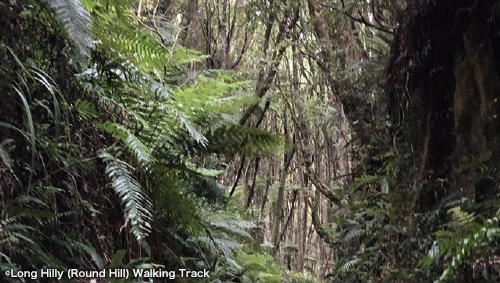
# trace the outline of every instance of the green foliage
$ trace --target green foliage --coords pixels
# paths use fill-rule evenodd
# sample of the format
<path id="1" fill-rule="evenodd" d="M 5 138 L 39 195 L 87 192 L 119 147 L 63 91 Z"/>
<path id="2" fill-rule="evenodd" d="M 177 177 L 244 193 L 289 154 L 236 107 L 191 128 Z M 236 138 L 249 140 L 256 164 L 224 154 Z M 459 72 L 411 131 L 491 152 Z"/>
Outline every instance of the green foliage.
<path id="1" fill-rule="evenodd" d="M 142 269 L 146 270 L 147 269 L 157 269 L 164 268 L 164 266 L 154 264 L 150 262 L 149 258 L 144 258 L 133 260 L 124 264 L 126 254 L 126 250 L 117 250 L 113 255 L 108 266 L 105 268 L 114 269 L 128 269 L 129 274 L 134 274 L 132 270 Z M 128 278 L 118 278 L 120 277 L 108 278 L 110 283 L 121 283 L 140 282 L 141 279 L 135 278 L 133 275 Z"/>
<path id="2" fill-rule="evenodd" d="M 366 186 L 374 183 L 380 179 L 380 177 L 378 176 L 363 174 L 363 175 L 355 179 L 355 182 L 350 186 L 352 186 L 352 190 L 355 191 L 359 189 L 360 188 L 365 188 Z"/>
<path id="3" fill-rule="evenodd" d="M 98 155 L 106 164 L 106 173 L 112 181 L 111 186 L 120 197 L 123 203 L 125 212 L 127 215 L 127 221 L 130 221 L 131 231 L 139 242 L 146 238 L 151 229 L 151 223 L 152 219 L 151 210 L 151 202 L 144 194 L 140 184 L 138 182 L 130 173 L 127 167 L 127 163 L 121 160 L 107 152 L 103 151 Z"/>
<path id="4" fill-rule="evenodd" d="M 282 282 L 279 269 L 272 265 L 273 259 L 270 255 L 258 254 L 248 254 L 241 250 L 238 256 L 238 261 L 240 262 L 243 269 L 242 281 L 245 282 Z"/>
<path id="5" fill-rule="evenodd" d="M 387 195 L 375 192 L 367 194 L 338 211 L 334 216 L 332 220 L 336 225 L 334 233 L 339 240 L 339 244 L 337 248 L 337 252 L 339 256 L 339 260 L 335 265 L 332 279 L 344 282 L 377 282 L 376 278 L 382 274 L 388 278 L 400 276 L 400 270 L 395 269 L 389 270 L 386 265 L 390 264 L 387 260 L 387 255 L 398 253 L 401 246 L 391 244 L 393 239 L 406 239 L 408 236 L 405 228 L 395 224 L 398 219 L 394 212 L 394 208 L 389 200 Z M 370 180 L 364 184 L 366 185 L 374 181 L 370 178 L 361 178 L 361 180 Z"/>
<path id="6" fill-rule="evenodd" d="M 283 147 L 280 138 L 262 130 L 240 126 L 235 120 L 240 109 L 257 100 L 246 94 L 248 83 L 235 80 L 231 74 L 213 71 L 197 72 L 189 66 L 204 59 L 204 55 L 177 45 L 169 45 L 156 33 L 139 21 L 133 13 L 134 1 L 59 1 L 30 1 L 33 5 L 14 3 L 22 14 L 11 14 L 0 4 L 0 12 L 10 16 L 11 26 L 21 25 L 27 32 L 21 37 L 9 30 L 5 37 L 1 37 L 0 48 L 6 56 L 0 67 L 5 79 L 0 85 L 0 99 L 5 102 L 0 108 L 0 187 L 8 188 L 0 196 L 7 203 L 0 207 L 0 265 L 2 269 L 28 270 L 48 266 L 62 270 L 76 266 L 82 269 L 101 269 L 108 264 L 101 256 L 117 250 L 111 266 L 141 267 L 152 266 L 153 260 L 170 263 L 169 268 L 189 264 L 223 270 L 227 267 L 239 270 L 234 256 L 240 248 L 253 242 L 248 231 L 254 227 L 252 223 L 218 211 L 226 204 L 224 188 L 219 186 L 216 179 L 228 158 L 236 155 L 271 154 Z M 261 272 L 253 274 L 265 282 L 279 278 L 278 273 Z M 163 241 L 153 248 L 149 246 L 149 241 Z M 189 261 L 182 258 L 186 254 L 195 260 Z M 128 231 L 134 236 L 129 240 Z"/>
<path id="7" fill-rule="evenodd" d="M 90 54 L 91 44 L 91 37 L 90 32 L 91 18 L 89 13 L 87 10 L 79 0 L 44 0 L 43 2 L 50 6 L 53 10 L 56 16 L 64 26 L 65 31 L 76 47 L 80 56 L 86 57 Z"/>
<path id="8" fill-rule="evenodd" d="M 269 135 L 266 131 L 254 128 L 243 127 L 235 125 L 229 125 L 231 126 L 217 128 L 207 134 L 207 138 L 215 142 L 206 146 L 207 151 L 214 153 L 233 154 L 238 153 L 242 155 L 252 155 L 258 153 L 270 155 L 276 153 L 280 148 L 281 141 L 278 137 Z"/>
<path id="9" fill-rule="evenodd" d="M 485 219 L 481 219 L 480 214 L 484 213 L 484 211 L 477 210 L 478 205 L 473 205 L 471 208 L 479 213 L 472 213 L 465 211 L 463 207 L 467 207 L 468 202 L 463 202 L 465 205 L 452 206 L 448 211 L 452 219 L 447 223 L 445 227 L 434 233 L 436 238 L 435 243 L 427 255 L 420 261 L 420 265 L 424 268 L 429 268 L 436 264 L 443 264 L 444 268 L 441 274 L 434 282 L 454 282 L 459 277 L 472 271 L 472 267 L 481 257 L 495 254 L 498 250 L 497 242 L 500 234 L 499 222 L 497 216 Z M 466 274 L 466 276 L 474 276 L 471 274 Z M 463 269 L 467 266 L 471 267 Z"/>
<path id="10" fill-rule="evenodd" d="M 66 270 L 67 266 L 65 262 L 67 257 L 78 258 L 89 258 L 92 264 L 99 268 L 103 268 L 104 264 L 102 258 L 93 246 L 85 239 L 71 231 L 61 230 L 60 222 L 66 217 L 70 216 L 70 213 L 55 213 L 45 210 L 50 206 L 50 202 L 60 190 L 56 188 L 46 187 L 40 187 L 33 191 L 31 195 L 21 195 L 14 201 L 7 218 L 0 220 L 0 255 L 1 259 L 0 268 L 3 276 L 7 270 L 34 270 L 44 265 L 61 270 Z M 6 277 L 4 282 L 19 282 L 17 278 Z M 47 247 L 54 247 L 52 251 Z M 61 282 L 70 282 L 66 279 Z M 85 263 L 77 261 L 80 265 Z"/>
<path id="11" fill-rule="evenodd" d="M 284 280 L 281 282 L 296 283 L 316 283 L 320 281 L 314 276 L 308 273 L 288 272 L 284 275 Z"/>

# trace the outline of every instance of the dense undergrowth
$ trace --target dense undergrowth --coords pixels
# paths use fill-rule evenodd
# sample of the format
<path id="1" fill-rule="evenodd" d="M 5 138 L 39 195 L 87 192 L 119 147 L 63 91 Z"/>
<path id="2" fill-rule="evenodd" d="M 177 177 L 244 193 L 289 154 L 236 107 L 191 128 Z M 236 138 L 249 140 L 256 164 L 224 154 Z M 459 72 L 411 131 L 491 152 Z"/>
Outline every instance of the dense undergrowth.
<path id="1" fill-rule="evenodd" d="M 238 154 L 260 154 L 265 157 L 282 147 L 281 137 L 253 128 L 241 126 L 235 121 L 241 107 L 256 101 L 246 93 L 247 82 L 234 79 L 230 73 L 215 71 L 198 72 L 193 67 L 205 56 L 177 45 L 168 35 L 160 36 L 142 23 L 131 12 L 132 1 L 3 1 L 0 5 L 2 32 L 0 36 L 1 71 L 0 144 L 0 265 L 2 282 L 29 282 L 29 279 L 5 277 L 5 271 L 37 270 L 42 267 L 89 270 L 111 267 L 138 267 L 208 269 L 213 271 L 207 282 L 226 282 L 236 278 L 248 282 L 281 282 L 280 271 L 268 263 L 270 259 L 253 246 L 248 230 L 255 226 L 228 210 L 224 189 L 217 184 L 216 178 L 225 168 L 227 160 Z"/>

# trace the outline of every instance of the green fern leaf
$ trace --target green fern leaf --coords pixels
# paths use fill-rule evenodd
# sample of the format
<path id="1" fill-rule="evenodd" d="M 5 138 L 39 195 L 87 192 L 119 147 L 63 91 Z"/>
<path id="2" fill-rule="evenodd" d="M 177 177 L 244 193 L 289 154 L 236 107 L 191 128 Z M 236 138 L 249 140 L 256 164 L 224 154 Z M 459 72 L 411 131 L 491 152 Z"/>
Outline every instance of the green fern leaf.
<path id="1" fill-rule="evenodd" d="M 111 134 L 116 138 L 124 143 L 129 151 L 133 154 L 142 165 L 146 166 L 150 164 L 153 160 L 151 153 L 151 149 L 146 146 L 141 140 L 125 127 L 119 124 L 115 123 L 106 123 L 101 127 L 106 131 Z"/>
<path id="2" fill-rule="evenodd" d="M 341 265 L 338 270 L 341 274 L 345 274 L 349 272 L 349 271 L 361 262 L 361 259 L 357 258 L 354 258 Z"/>
<path id="3" fill-rule="evenodd" d="M 343 242 L 348 243 L 352 242 L 351 241 L 360 237 L 365 233 L 365 230 L 362 228 L 354 228 L 348 231 L 348 233 L 344 236 L 343 241 Z"/>
<path id="4" fill-rule="evenodd" d="M 101 151 L 98 156 L 103 159 L 106 164 L 106 173 L 112 181 L 111 186 L 120 197 L 124 206 L 127 217 L 131 224 L 131 231 L 139 242 L 147 236 L 151 229 L 150 224 L 152 220 L 151 208 L 152 206 L 150 201 L 144 193 L 139 183 L 133 177 L 130 173 L 125 162 L 113 156 L 107 152 Z"/>
<path id="5" fill-rule="evenodd" d="M 81 55 L 88 56 L 91 48 L 91 41 L 90 30 L 91 18 L 89 13 L 79 0 L 42 0 L 53 9 L 57 17 L 63 24 L 67 32 L 69 37 L 73 42 L 79 51 Z"/>
<path id="6" fill-rule="evenodd" d="M 220 127 L 209 132 L 206 136 L 209 142 L 207 146 L 206 151 L 214 153 L 234 154 L 237 153 L 244 155 L 250 155 L 257 154 L 270 155 L 274 154 L 282 148 L 282 142 L 279 136 L 270 133 L 260 129 L 248 127 L 244 127 L 237 125 L 231 125 L 229 126 Z"/>

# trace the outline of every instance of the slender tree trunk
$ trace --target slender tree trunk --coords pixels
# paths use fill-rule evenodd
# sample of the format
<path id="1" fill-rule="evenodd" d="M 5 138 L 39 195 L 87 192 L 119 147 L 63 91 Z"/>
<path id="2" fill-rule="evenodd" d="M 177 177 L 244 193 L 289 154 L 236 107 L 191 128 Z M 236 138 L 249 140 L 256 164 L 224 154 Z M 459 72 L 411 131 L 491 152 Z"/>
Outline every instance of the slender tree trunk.
<path id="1" fill-rule="evenodd" d="M 276 200 L 273 206 L 273 214 L 274 218 L 272 224 L 272 228 L 271 233 L 273 246 L 274 244 L 273 255 L 275 255 L 279 249 L 280 239 L 280 230 L 281 224 L 284 219 L 283 207 L 286 182 L 288 174 L 288 170 L 293 156 L 293 149 L 285 153 L 283 157 L 283 162 L 282 169 L 280 174 L 278 190 L 278 195 Z M 285 139 L 286 139 L 286 144 L 290 144 L 289 139 L 289 133 L 287 120 L 285 114 L 283 123 Z"/>

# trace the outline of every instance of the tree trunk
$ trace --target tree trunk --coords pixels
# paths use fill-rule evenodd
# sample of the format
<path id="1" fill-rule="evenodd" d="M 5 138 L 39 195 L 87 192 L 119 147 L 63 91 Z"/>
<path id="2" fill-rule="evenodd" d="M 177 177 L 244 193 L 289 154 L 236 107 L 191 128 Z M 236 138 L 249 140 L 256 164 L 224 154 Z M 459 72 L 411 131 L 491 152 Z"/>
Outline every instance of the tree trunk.
<path id="1" fill-rule="evenodd" d="M 497 31 L 498 19 L 493 13 L 493 4 L 497 1 L 487 0 L 468 1 L 410 1 L 405 17 L 396 34 L 388 71 L 387 89 L 389 109 L 393 124 L 393 133 L 400 156 L 410 156 L 405 166 L 401 166 L 399 190 L 402 199 L 410 200 L 412 195 L 418 195 L 413 201 L 421 211 L 426 211 L 434 207 L 444 196 L 454 192 L 462 196 L 474 197 L 474 186 L 479 179 L 478 170 L 481 164 L 498 165 L 499 146 L 498 142 L 499 130 L 494 111 L 495 101 L 500 93 L 500 82 L 497 70 L 499 65 L 496 56 L 500 51 L 494 35 Z"/>

